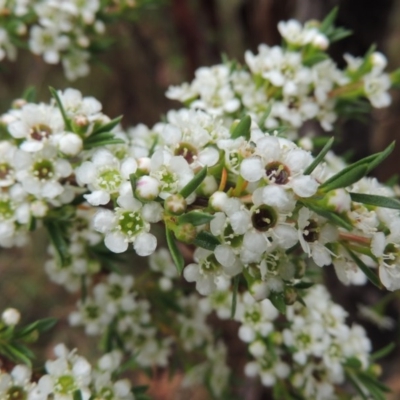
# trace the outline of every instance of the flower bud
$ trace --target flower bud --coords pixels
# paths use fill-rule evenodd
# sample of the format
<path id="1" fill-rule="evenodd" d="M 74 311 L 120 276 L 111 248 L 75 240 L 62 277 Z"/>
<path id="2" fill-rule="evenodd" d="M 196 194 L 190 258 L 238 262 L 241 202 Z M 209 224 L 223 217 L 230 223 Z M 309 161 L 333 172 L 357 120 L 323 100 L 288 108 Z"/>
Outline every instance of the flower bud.
<path id="1" fill-rule="evenodd" d="M 137 160 L 137 173 L 139 173 L 141 175 L 146 175 L 150 173 L 151 167 L 151 159 L 148 157 L 142 157 Z"/>
<path id="2" fill-rule="evenodd" d="M 63 135 L 59 141 L 58 146 L 60 151 L 64 154 L 70 156 L 75 156 L 81 152 L 83 147 L 83 142 L 82 140 L 77 134 L 73 133 L 67 133 Z"/>
<path id="3" fill-rule="evenodd" d="M 15 99 L 17 100 L 13 101 L 12 106 L 13 109 L 21 109 L 25 104 L 26 106 L 27 102 L 25 99 Z"/>
<path id="4" fill-rule="evenodd" d="M 267 298 L 270 292 L 269 288 L 266 282 L 260 281 L 261 282 L 256 282 L 252 284 L 250 288 L 250 292 L 254 299 L 258 301 L 265 300 L 263 299 Z"/>
<path id="5" fill-rule="evenodd" d="M 140 199 L 150 201 L 155 199 L 159 195 L 160 189 L 160 184 L 158 180 L 150 176 L 146 175 L 139 178 L 136 183 L 135 195 Z"/>
<path id="6" fill-rule="evenodd" d="M 176 194 L 169 196 L 165 201 L 164 206 L 166 211 L 170 213 L 175 215 L 179 215 L 183 214 L 186 210 L 187 206 L 187 203 L 185 199 L 182 195 L 178 194 Z"/>
<path id="7" fill-rule="evenodd" d="M 17 309 L 13 308 L 7 308 L 2 314 L 2 321 L 8 326 L 14 326 L 18 324 L 20 320 L 21 316 L 19 311 Z"/>
<path id="8" fill-rule="evenodd" d="M 326 36 L 321 34 L 317 34 L 313 40 L 312 43 L 313 46 L 321 50 L 325 50 L 327 49 L 329 45 L 329 41 L 327 37 Z"/>
<path id="9" fill-rule="evenodd" d="M 209 200 L 209 204 L 213 209 L 218 211 L 222 211 L 228 199 L 228 195 L 224 192 L 220 191 L 217 191 L 211 196 Z"/>
<path id="10" fill-rule="evenodd" d="M 180 225 L 174 231 L 176 239 L 182 242 L 187 243 L 192 243 L 196 237 L 197 235 L 197 231 L 195 227 L 191 224 L 188 223 Z"/>
<path id="11" fill-rule="evenodd" d="M 284 292 L 284 300 L 286 305 L 293 305 L 296 301 L 298 297 L 298 294 L 295 288 L 288 286 L 290 287 L 285 287 Z"/>

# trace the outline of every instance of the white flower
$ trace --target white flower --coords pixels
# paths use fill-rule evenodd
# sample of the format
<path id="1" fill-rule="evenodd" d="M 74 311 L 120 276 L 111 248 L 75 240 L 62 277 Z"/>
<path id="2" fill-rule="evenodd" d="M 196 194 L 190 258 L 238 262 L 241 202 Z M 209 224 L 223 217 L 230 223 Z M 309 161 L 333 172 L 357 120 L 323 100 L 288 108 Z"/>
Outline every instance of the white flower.
<path id="1" fill-rule="evenodd" d="M 373 72 L 364 76 L 364 88 L 365 94 L 370 101 L 373 106 L 377 108 L 381 108 L 386 107 L 391 104 L 391 97 L 388 91 L 391 86 L 391 81 L 389 75 L 385 74 L 377 74 Z"/>

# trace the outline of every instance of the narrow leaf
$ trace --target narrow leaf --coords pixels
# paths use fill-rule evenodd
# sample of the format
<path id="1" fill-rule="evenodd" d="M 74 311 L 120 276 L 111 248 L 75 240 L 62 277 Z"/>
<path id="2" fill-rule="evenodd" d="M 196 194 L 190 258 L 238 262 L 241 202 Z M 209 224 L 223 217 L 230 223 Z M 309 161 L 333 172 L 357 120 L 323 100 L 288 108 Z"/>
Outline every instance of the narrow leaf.
<path id="1" fill-rule="evenodd" d="M 304 203 L 305 206 L 314 212 L 322 216 L 327 219 L 334 224 L 344 228 L 345 229 L 349 231 L 351 231 L 353 228 L 352 224 L 345 220 L 344 218 L 337 214 L 333 212 L 316 205 L 307 203 Z"/>
<path id="2" fill-rule="evenodd" d="M 233 319 L 234 319 L 236 313 L 237 301 L 237 297 L 239 282 L 240 276 L 238 275 L 233 278 L 233 291 L 232 295 L 231 312 L 230 318 Z"/>
<path id="3" fill-rule="evenodd" d="M 117 144 L 124 144 L 125 142 L 121 139 L 111 139 L 107 140 L 99 141 L 95 141 L 88 143 L 84 143 L 84 149 L 87 150 L 97 147 L 100 147 L 108 145 Z"/>
<path id="4" fill-rule="evenodd" d="M 323 33 L 324 33 L 330 28 L 331 28 L 337 16 L 338 12 L 338 7 L 334 7 L 331 12 L 327 15 L 321 23 L 319 30 Z"/>
<path id="5" fill-rule="evenodd" d="M 351 199 L 356 202 L 386 208 L 396 209 L 400 210 L 400 201 L 396 199 L 388 197 L 376 195 L 363 194 L 350 192 Z"/>
<path id="6" fill-rule="evenodd" d="M 356 264 L 373 284 L 379 288 L 383 288 L 378 277 L 372 270 L 372 269 L 367 266 L 355 253 L 346 246 L 344 246 Z"/>
<path id="7" fill-rule="evenodd" d="M 281 314 L 285 314 L 286 312 L 286 305 L 284 300 L 284 296 L 283 292 L 271 292 L 269 296 L 270 301 Z"/>
<path id="8" fill-rule="evenodd" d="M 60 226 L 57 222 L 51 221 L 45 221 L 44 223 L 47 229 L 49 237 L 56 251 L 58 261 L 61 266 L 69 266 L 70 260 L 69 249 Z"/>
<path id="9" fill-rule="evenodd" d="M 169 250 L 178 272 L 178 274 L 181 274 L 183 270 L 184 266 L 184 260 L 182 255 L 177 246 L 173 237 L 173 233 L 170 229 L 166 228 L 166 237 Z"/>
<path id="10" fill-rule="evenodd" d="M 396 344 L 393 342 L 392 342 L 388 344 L 388 345 L 377 351 L 372 354 L 371 353 L 370 359 L 371 361 L 375 361 L 380 359 L 386 356 L 390 353 L 396 348 Z"/>
<path id="11" fill-rule="evenodd" d="M 73 400 L 83 400 L 82 395 L 80 390 L 76 390 L 73 394 Z"/>
<path id="12" fill-rule="evenodd" d="M 182 215 L 178 218 L 178 223 L 181 224 L 188 223 L 197 226 L 205 224 L 211 221 L 214 217 L 214 215 L 211 215 L 206 213 L 194 211 L 192 211 Z"/>
<path id="13" fill-rule="evenodd" d="M 304 58 L 302 62 L 304 66 L 310 67 L 314 66 L 314 65 L 326 60 L 330 57 L 325 54 L 325 53 L 320 52 L 318 53 Z"/>
<path id="14" fill-rule="evenodd" d="M 103 132 L 96 135 L 92 135 L 86 138 L 85 138 L 84 142 L 87 143 L 94 142 L 102 140 L 114 139 L 115 138 L 115 134 L 110 132 Z"/>
<path id="15" fill-rule="evenodd" d="M 28 103 L 33 102 L 35 101 L 36 97 L 36 88 L 33 86 L 29 86 L 24 92 L 22 96 L 22 98 L 26 100 Z"/>
<path id="16" fill-rule="evenodd" d="M 294 287 L 298 289 L 308 289 L 316 284 L 313 282 L 309 282 L 303 281 L 295 284 Z"/>
<path id="17" fill-rule="evenodd" d="M 261 129 L 265 128 L 265 123 L 271 112 L 272 108 L 272 101 L 267 107 L 266 111 L 263 114 L 259 122 L 259 125 Z"/>
<path id="18" fill-rule="evenodd" d="M 369 162 L 367 173 L 369 173 L 371 171 L 384 161 L 392 152 L 395 146 L 395 142 L 393 141 L 385 150 L 381 152 L 376 154 L 374 159 L 370 164 Z"/>
<path id="19" fill-rule="evenodd" d="M 66 130 L 73 132 L 71 121 L 69 117 L 67 115 L 63 105 L 59 96 L 57 92 L 54 88 L 50 87 L 49 89 L 59 108 L 63 118 L 65 124 Z"/>
<path id="20" fill-rule="evenodd" d="M 210 233 L 206 231 L 203 231 L 197 234 L 195 241 L 194 239 L 194 244 L 199 247 L 205 248 L 205 249 L 213 251 L 215 250 L 216 246 L 220 244 L 219 240 L 214 236 Z"/>
<path id="21" fill-rule="evenodd" d="M 320 152 L 316 157 L 312 163 L 305 169 L 304 174 L 305 175 L 310 175 L 314 170 L 323 160 L 328 151 L 330 150 L 333 144 L 334 140 L 332 136 Z"/>
<path id="22" fill-rule="evenodd" d="M 44 318 L 46 319 L 41 319 L 32 323 L 25 327 L 17 331 L 16 336 L 17 337 L 22 337 L 27 335 L 36 330 L 40 333 L 42 333 L 49 330 L 53 327 L 54 327 L 58 320 L 55 318 Z"/>
<path id="23" fill-rule="evenodd" d="M 368 170 L 368 166 L 364 164 L 356 166 L 350 165 L 349 167 L 345 168 L 322 184 L 322 185 L 318 188 L 324 192 L 328 192 L 337 189 L 347 187 L 357 182 L 361 179 L 367 174 Z"/>
<path id="24" fill-rule="evenodd" d="M 231 135 L 231 139 L 235 139 L 241 136 L 246 137 L 244 138 L 249 139 L 250 137 L 251 117 L 248 115 L 243 118 L 242 118 L 233 131 Z"/>
<path id="25" fill-rule="evenodd" d="M 360 384 L 360 383 L 353 373 L 347 371 L 346 374 L 347 379 L 349 380 L 356 390 L 363 400 L 367 400 L 369 399 L 365 393 L 364 389 Z"/>
<path id="26" fill-rule="evenodd" d="M 110 131 L 120 123 L 123 117 L 122 115 L 97 128 L 93 131 L 91 136 L 96 135 L 103 132 L 107 132 Z"/>
<path id="27" fill-rule="evenodd" d="M 201 169 L 185 187 L 181 189 L 180 194 L 185 198 L 186 198 L 196 190 L 207 176 L 207 166 L 206 166 Z"/>

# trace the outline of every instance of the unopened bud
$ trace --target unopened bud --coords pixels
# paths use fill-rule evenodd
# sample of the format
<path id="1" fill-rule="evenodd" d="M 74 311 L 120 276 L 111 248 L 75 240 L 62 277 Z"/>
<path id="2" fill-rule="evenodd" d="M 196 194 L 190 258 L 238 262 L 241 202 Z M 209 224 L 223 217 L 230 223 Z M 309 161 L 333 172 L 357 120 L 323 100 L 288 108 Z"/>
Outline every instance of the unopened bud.
<path id="1" fill-rule="evenodd" d="M 21 316 L 19 311 L 17 309 L 13 308 L 7 308 L 2 314 L 2 321 L 8 326 L 14 326 L 18 324 L 20 320 Z"/>
<path id="2" fill-rule="evenodd" d="M 209 200 L 209 204 L 214 210 L 221 211 L 223 210 L 229 197 L 228 196 L 225 192 L 219 191 L 217 192 L 216 192 L 211 196 Z"/>
<path id="3" fill-rule="evenodd" d="M 83 147 L 83 142 L 82 140 L 77 134 L 73 133 L 67 133 L 63 135 L 59 141 L 58 146 L 60 151 L 64 154 L 70 156 L 75 156 L 81 152 Z"/>
<path id="4" fill-rule="evenodd" d="M 176 194 L 169 196 L 165 201 L 164 206 L 166 211 L 170 213 L 175 215 L 179 215 L 183 214 L 186 210 L 187 206 L 187 203 L 184 197 L 180 194 Z"/>
<path id="5" fill-rule="evenodd" d="M 135 195 L 140 199 L 150 201 L 156 199 L 160 192 L 160 184 L 158 180 L 150 176 L 146 175 L 139 178 L 136 183 Z"/>
<path id="6" fill-rule="evenodd" d="M 321 50 L 325 50 L 327 49 L 329 45 L 329 41 L 327 37 L 326 36 L 321 34 L 317 34 L 313 40 L 312 42 L 313 46 Z"/>
<path id="7" fill-rule="evenodd" d="M 284 292 L 284 300 L 286 305 L 293 305 L 296 301 L 298 297 L 298 294 L 295 288 L 288 286 L 290 287 L 285 287 Z"/>
<path id="8" fill-rule="evenodd" d="M 25 104 L 26 106 L 27 102 L 25 99 L 18 99 L 14 100 L 12 104 L 12 108 L 17 109 L 21 109 Z"/>
<path id="9" fill-rule="evenodd" d="M 87 116 L 85 115 L 76 115 L 72 120 L 72 128 L 74 132 L 77 132 L 81 134 L 86 132 L 89 125 L 89 120 Z"/>
<path id="10" fill-rule="evenodd" d="M 193 243 L 197 235 L 197 231 L 195 227 L 191 224 L 187 223 L 180 225 L 174 231 L 176 239 L 182 242 L 187 243 Z"/>
<path id="11" fill-rule="evenodd" d="M 256 282 L 251 285 L 250 289 L 250 293 L 253 297 L 255 300 L 260 301 L 265 299 L 269 295 L 270 291 L 268 286 L 266 282 L 265 282 L 259 281 L 261 282 Z"/>
<path id="12" fill-rule="evenodd" d="M 138 173 L 142 175 L 146 175 L 150 173 L 151 167 L 151 159 L 148 157 L 142 157 L 137 160 L 137 173 Z"/>

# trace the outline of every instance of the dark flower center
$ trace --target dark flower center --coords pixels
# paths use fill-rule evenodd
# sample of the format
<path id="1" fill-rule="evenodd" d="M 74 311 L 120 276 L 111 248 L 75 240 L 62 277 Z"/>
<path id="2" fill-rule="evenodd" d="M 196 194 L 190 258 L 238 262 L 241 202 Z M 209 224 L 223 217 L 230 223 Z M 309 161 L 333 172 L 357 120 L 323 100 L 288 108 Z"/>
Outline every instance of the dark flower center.
<path id="1" fill-rule="evenodd" d="M 259 231 L 264 232 L 275 226 L 277 222 L 278 218 L 277 214 L 273 208 L 268 206 L 262 206 L 253 212 L 251 219 L 253 227 Z"/>
<path id="2" fill-rule="evenodd" d="M 266 167 L 266 174 L 269 180 L 277 184 L 283 184 L 281 185 L 288 183 L 290 175 L 290 172 L 288 168 L 283 164 L 279 162 L 271 162 L 273 163 L 269 163 Z"/>

